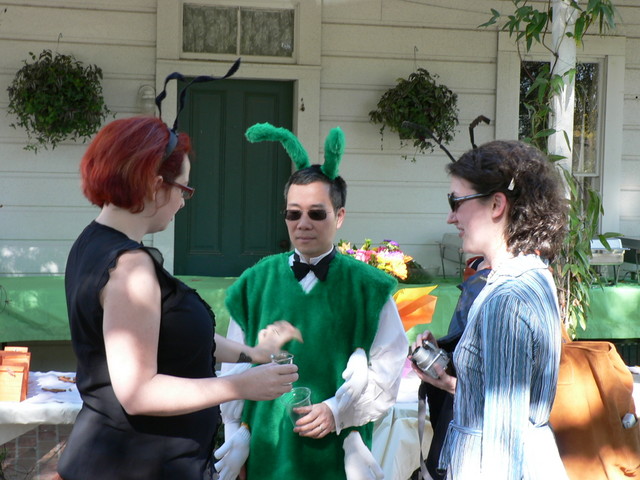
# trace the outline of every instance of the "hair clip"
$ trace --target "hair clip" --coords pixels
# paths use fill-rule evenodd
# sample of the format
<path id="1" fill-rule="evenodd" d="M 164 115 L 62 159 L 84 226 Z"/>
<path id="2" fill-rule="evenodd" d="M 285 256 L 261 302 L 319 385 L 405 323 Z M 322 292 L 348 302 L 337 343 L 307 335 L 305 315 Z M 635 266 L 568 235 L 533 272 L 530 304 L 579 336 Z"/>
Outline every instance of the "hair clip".
<path id="1" fill-rule="evenodd" d="M 172 129 L 169 127 L 170 136 L 166 151 L 165 152 L 164 159 L 169 157 L 177 145 L 177 139 L 178 119 L 181 112 L 184 108 L 186 95 L 187 91 L 193 84 L 226 79 L 236 73 L 240 66 L 241 60 L 239 57 L 229 69 L 226 74 L 220 77 L 209 76 L 205 75 L 197 76 L 190 80 L 182 89 L 178 95 L 178 107 Z M 164 81 L 163 89 L 160 94 L 156 96 L 155 103 L 158 109 L 158 114 L 161 119 L 162 113 L 161 109 L 162 103 L 167 96 L 166 92 L 167 84 L 172 80 L 177 80 L 186 81 L 186 77 L 182 74 L 178 72 L 173 72 L 166 77 Z"/>
<path id="2" fill-rule="evenodd" d="M 512 176 L 512 178 L 507 188 L 509 191 L 513 191 L 515 187 L 515 180 Z"/>

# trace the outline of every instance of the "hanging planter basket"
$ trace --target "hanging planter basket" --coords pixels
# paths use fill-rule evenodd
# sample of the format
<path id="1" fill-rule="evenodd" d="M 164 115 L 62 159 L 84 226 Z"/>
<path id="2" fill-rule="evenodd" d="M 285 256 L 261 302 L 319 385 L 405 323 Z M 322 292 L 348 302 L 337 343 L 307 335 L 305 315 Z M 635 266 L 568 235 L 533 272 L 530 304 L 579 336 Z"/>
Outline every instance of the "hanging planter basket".
<path id="1" fill-rule="evenodd" d="M 17 116 L 17 122 L 10 124 L 14 128 L 23 128 L 27 131 L 28 140 L 25 150 L 54 149 L 58 143 L 65 140 L 76 141 L 80 140 L 85 141 L 99 130 L 102 123 L 111 113 L 105 104 L 102 92 L 101 81 L 103 77 L 101 69 L 95 65 L 85 66 L 71 55 L 65 55 L 45 50 L 37 56 L 30 52 L 33 63 L 24 61 L 25 65 L 19 70 L 8 89 L 9 97 L 8 113 Z"/>
<path id="2" fill-rule="evenodd" d="M 413 140 L 413 144 L 420 153 L 432 152 L 437 144 L 433 139 L 419 134 L 413 129 L 403 127 L 402 123 L 407 121 L 428 129 L 439 142 L 446 145 L 453 140 L 455 129 L 458 123 L 457 95 L 445 86 L 436 82 L 437 75 L 431 75 L 426 69 L 420 68 L 405 79 L 400 77 L 395 86 L 384 93 L 377 104 L 377 109 L 369 112 L 371 122 L 382 125 L 380 132 L 382 136 L 386 127 L 399 134 L 401 140 Z"/>

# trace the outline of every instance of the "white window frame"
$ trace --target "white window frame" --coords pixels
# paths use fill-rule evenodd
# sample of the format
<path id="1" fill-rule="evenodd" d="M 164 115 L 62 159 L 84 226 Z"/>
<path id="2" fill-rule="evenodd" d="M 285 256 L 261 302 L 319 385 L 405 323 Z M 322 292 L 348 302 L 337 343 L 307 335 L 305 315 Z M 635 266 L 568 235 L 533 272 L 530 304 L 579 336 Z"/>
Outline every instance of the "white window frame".
<path id="1" fill-rule="evenodd" d="M 602 113 L 599 122 L 602 127 L 600 137 L 602 157 L 600 162 L 601 174 L 601 194 L 605 212 L 601 221 L 601 232 L 619 232 L 620 222 L 620 194 L 622 158 L 623 120 L 625 61 L 626 38 L 611 36 L 588 36 L 584 41 L 586 50 L 578 49 L 578 60 L 586 62 L 599 62 L 602 66 Z M 520 60 L 516 43 L 507 32 L 500 32 L 498 40 L 496 95 L 496 139 L 516 139 L 518 135 L 518 124 Z M 540 48 L 525 56 L 524 60 L 539 61 L 551 60 L 549 53 Z"/>
<path id="2" fill-rule="evenodd" d="M 241 54 L 242 58 L 246 61 L 266 63 L 289 64 L 297 63 L 298 50 L 298 46 L 296 42 L 300 37 L 300 31 L 299 27 L 300 21 L 300 10 L 299 5 L 288 2 L 277 2 L 271 1 L 257 2 L 253 1 L 249 2 L 243 2 L 223 0 L 214 2 L 205 0 L 181 0 L 180 3 L 179 21 L 180 43 L 179 47 L 180 51 L 180 57 L 184 59 L 206 60 L 213 59 L 226 59 L 233 62 L 237 56 L 237 54 L 184 52 L 182 48 L 182 44 L 184 25 L 183 20 L 184 4 L 202 6 L 223 7 L 246 8 L 281 10 L 293 10 L 295 18 L 294 23 L 294 48 L 291 56 L 285 57 Z M 237 38 L 236 43 L 240 40 Z"/>

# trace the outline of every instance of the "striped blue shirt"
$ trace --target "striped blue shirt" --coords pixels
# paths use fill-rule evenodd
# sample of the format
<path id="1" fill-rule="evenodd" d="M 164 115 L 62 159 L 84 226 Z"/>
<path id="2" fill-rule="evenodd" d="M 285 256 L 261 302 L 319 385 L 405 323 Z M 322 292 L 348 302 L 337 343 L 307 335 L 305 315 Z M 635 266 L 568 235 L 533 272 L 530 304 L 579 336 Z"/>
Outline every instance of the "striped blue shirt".
<path id="1" fill-rule="evenodd" d="M 523 255 L 505 261 L 489 274 L 486 286 L 476 299 L 469 313 L 468 325 L 454 353 L 458 379 L 454 403 L 454 418 L 450 425 L 441 458 L 441 467 L 448 468 L 449 478 L 505 480 L 540 479 L 567 479 L 551 430 L 547 423 L 555 394 L 561 350 L 561 325 L 555 285 L 546 264 L 536 255 Z"/>

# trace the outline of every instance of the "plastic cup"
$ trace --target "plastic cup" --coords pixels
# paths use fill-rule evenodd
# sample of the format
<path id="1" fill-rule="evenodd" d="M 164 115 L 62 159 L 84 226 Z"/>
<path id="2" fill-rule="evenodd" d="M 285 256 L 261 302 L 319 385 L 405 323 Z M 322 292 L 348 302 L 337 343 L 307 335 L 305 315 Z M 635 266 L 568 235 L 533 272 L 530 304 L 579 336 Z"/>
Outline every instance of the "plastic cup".
<path id="1" fill-rule="evenodd" d="M 284 394 L 280 397 L 280 401 L 284 404 L 287 413 L 294 427 L 298 419 L 305 415 L 294 412 L 295 408 L 311 405 L 311 392 L 309 388 L 305 387 L 294 387 L 291 391 Z"/>
<path id="2" fill-rule="evenodd" d="M 274 363 L 282 365 L 287 364 L 293 364 L 294 355 L 288 352 L 284 351 L 283 351 L 276 354 L 271 354 L 271 361 Z"/>

